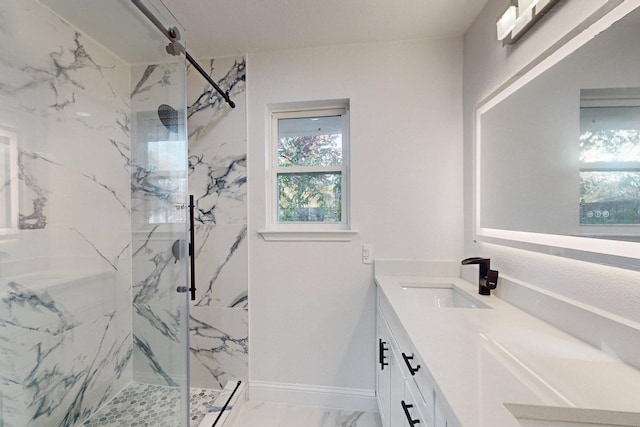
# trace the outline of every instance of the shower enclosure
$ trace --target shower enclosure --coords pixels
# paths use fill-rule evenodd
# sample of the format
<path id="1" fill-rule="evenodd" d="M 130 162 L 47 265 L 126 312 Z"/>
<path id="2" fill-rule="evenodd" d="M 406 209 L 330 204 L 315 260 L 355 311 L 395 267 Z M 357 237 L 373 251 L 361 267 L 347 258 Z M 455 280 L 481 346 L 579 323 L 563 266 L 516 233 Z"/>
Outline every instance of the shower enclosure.
<path id="1" fill-rule="evenodd" d="M 158 425 L 189 426 L 188 334 L 189 260 L 188 251 L 188 171 L 186 121 L 186 69 L 183 57 L 166 54 L 166 40 L 128 0 L 3 0 L 0 4 L 0 32 L 4 46 L 0 62 L 0 427 L 93 425 L 86 420 L 125 389 L 134 392 L 140 383 L 152 385 L 165 394 L 169 408 Z M 186 33 L 160 1 L 144 0 L 145 5 L 168 27 L 178 27 L 183 41 Z M 170 127 L 159 114 L 172 113 Z"/>

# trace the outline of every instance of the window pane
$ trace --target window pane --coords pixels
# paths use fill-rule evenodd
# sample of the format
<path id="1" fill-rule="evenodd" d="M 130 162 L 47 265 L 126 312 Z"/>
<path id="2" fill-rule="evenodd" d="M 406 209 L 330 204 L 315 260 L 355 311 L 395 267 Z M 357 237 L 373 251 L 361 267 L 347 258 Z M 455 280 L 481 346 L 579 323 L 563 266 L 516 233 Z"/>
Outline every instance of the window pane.
<path id="1" fill-rule="evenodd" d="M 278 166 L 282 167 L 297 166 L 340 166 L 342 162 L 342 116 L 332 116 L 328 117 L 313 117 L 282 119 L 278 119 Z"/>
<path id="2" fill-rule="evenodd" d="M 9 138 L 0 135 L 0 199 L 2 202 L 0 209 L 0 229 L 9 228 L 11 225 L 12 220 L 11 216 L 12 208 L 12 185 L 10 173 L 13 167 L 11 164 L 11 147 Z"/>
<path id="3" fill-rule="evenodd" d="M 312 173 L 310 174 L 278 174 L 278 222 L 340 222 L 342 218 L 342 178 L 341 173 Z"/>
<path id="4" fill-rule="evenodd" d="M 632 224 L 640 224 L 640 172 L 618 171 L 580 171 L 580 224 L 617 224 L 621 225 Z"/>
<path id="5" fill-rule="evenodd" d="M 640 161 L 640 107 L 633 107 L 584 107 L 580 109 L 580 124 L 581 128 L 580 145 L 580 162 L 623 162 Z"/>

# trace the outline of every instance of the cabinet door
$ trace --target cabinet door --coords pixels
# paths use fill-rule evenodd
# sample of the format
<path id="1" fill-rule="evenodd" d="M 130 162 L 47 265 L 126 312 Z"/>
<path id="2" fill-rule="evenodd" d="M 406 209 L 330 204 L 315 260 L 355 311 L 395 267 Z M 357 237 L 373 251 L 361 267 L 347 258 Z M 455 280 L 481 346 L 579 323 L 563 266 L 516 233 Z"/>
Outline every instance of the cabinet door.
<path id="1" fill-rule="evenodd" d="M 402 401 L 404 400 L 405 390 L 405 380 L 400 363 L 404 363 L 398 359 L 397 350 L 392 346 L 391 348 L 389 361 L 391 370 L 390 371 L 390 409 L 389 413 L 390 427 L 407 427 L 406 417 L 402 405 Z"/>
<path id="2" fill-rule="evenodd" d="M 436 398 L 435 406 L 434 421 L 434 427 L 447 427 L 447 423 L 444 410 L 443 409 L 440 402 L 439 403 L 438 398 Z"/>
<path id="3" fill-rule="evenodd" d="M 405 421 L 404 426 L 409 427 L 432 427 L 432 418 L 428 412 L 427 406 L 421 394 L 418 390 L 415 384 L 408 379 L 405 383 L 405 390 L 403 403 L 401 404 L 405 417 Z"/>
<path id="4" fill-rule="evenodd" d="M 390 388 L 391 368 L 390 364 L 391 352 L 391 335 L 387 324 L 379 311 L 377 317 L 377 331 L 378 341 L 377 345 L 376 384 L 376 393 L 381 421 L 383 427 L 390 427 Z"/>

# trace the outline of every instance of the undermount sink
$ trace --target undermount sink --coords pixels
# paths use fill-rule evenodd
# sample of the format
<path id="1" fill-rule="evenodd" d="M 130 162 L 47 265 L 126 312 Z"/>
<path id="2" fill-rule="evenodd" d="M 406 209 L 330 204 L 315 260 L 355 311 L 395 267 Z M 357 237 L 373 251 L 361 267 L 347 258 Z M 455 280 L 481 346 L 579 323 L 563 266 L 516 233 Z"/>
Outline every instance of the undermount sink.
<path id="1" fill-rule="evenodd" d="M 400 282 L 403 292 L 412 300 L 421 306 L 435 308 L 481 308 L 485 309 L 490 307 L 482 302 L 459 289 L 452 283 L 411 282 Z"/>
<path id="2" fill-rule="evenodd" d="M 603 410 L 597 410 L 581 408 L 561 407 L 554 407 L 505 403 L 505 406 L 519 422 L 522 427 L 619 427 L 635 427 L 640 426 L 640 413 Z"/>

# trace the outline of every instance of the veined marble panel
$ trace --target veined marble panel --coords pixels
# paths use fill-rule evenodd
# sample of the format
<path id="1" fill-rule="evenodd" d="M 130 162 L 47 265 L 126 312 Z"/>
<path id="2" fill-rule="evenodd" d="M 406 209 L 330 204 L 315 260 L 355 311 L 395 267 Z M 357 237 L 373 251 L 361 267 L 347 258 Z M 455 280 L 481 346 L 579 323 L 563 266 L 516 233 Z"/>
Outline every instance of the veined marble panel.
<path id="1" fill-rule="evenodd" d="M 243 309 L 247 308 L 247 289 L 248 285 L 246 232 L 247 224 L 246 179 L 246 131 L 245 58 L 226 58 L 200 61 L 207 65 L 211 76 L 224 90 L 228 91 L 236 104 L 236 109 L 231 109 L 198 74 L 192 71 L 188 74 L 189 90 L 188 96 L 189 106 L 189 190 L 196 196 L 196 267 L 199 291 L 195 306 L 232 307 Z"/>
<path id="2" fill-rule="evenodd" d="M 229 378 L 247 378 L 247 335 L 246 150 L 245 60 L 231 59 L 205 61 L 213 78 L 233 97 L 238 107 L 231 111 L 200 75 L 191 70 L 188 74 L 188 123 L 190 131 L 188 164 L 189 192 L 195 196 L 197 298 L 191 309 L 191 378 L 195 386 L 220 389 Z M 181 85 L 177 64 L 136 67 L 133 71 L 132 87 L 133 131 L 136 148 L 132 157 L 132 218 L 134 230 L 139 231 L 133 250 L 134 352 L 134 377 L 139 380 L 161 384 L 172 384 L 180 374 L 179 349 L 182 327 L 179 318 L 184 314 L 176 300 L 175 287 L 186 284 L 171 252 L 172 240 L 181 238 L 180 228 L 184 223 L 175 207 L 186 199 L 186 179 L 182 182 L 180 167 L 168 180 L 155 165 L 149 141 L 176 140 L 178 134 L 168 131 L 157 117 L 156 110 L 160 104 L 179 105 L 167 92 L 154 88 Z"/>
<path id="3" fill-rule="evenodd" d="M 68 228 L 71 222 L 80 230 L 94 225 L 93 214 L 100 214 L 96 206 L 87 204 L 71 209 L 72 204 L 84 202 L 89 194 L 102 194 L 106 203 L 113 201 L 128 216 L 128 171 L 123 169 L 121 174 L 114 173 L 112 159 L 121 164 L 122 155 L 128 156 L 128 67 L 119 60 L 34 1 L 6 0 L 0 7 L 4 21 L 0 28 L 0 35 L 6 40 L 0 65 L 0 95 L 2 99 L 0 121 L 5 129 L 16 131 L 19 135 L 20 229 L 42 229 L 48 226 Z M 89 190 L 76 188 L 85 184 Z M 91 162 L 92 158 L 99 158 L 100 162 Z M 39 248 L 33 248 L 36 254 Z"/>
<path id="4" fill-rule="evenodd" d="M 135 381 L 176 387 L 186 384 L 187 364 L 187 344 L 186 321 L 181 319 L 185 314 L 177 308 L 172 311 L 166 307 L 134 304 L 133 309 L 134 350 L 133 357 L 133 377 Z"/>
<path id="5" fill-rule="evenodd" d="M 11 427 L 52 425 L 71 426 L 84 419 L 131 381 L 132 334 L 131 329 L 130 195 L 129 66 L 35 0 L 3 0 L 0 4 L 0 35 L 4 41 L 0 64 L 0 128 L 16 136 L 15 161 L 9 166 L 16 169 L 19 228 L 0 241 L 0 426 Z"/>
<path id="6" fill-rule="evenodd" d="M 215 129 L 215 134 L 218 144 L 223 144 L 228 137 L 235 139 L 246 139 L 245 93 L 246 87 L 246 61 L 244 57 L 232 58 L 210 59 L 199 60 L 200 64 L 214 81 L 225 91 L 236 104 L 236 108 L 231 109 L 224 100 L 191 66 L 188 70 L 188 103 L 189 137 L 190 145 L 200 140 L 209 132 Z M 211 144 L 213 140 L 207 139 L 207 145 Z"/>
<path id="7" fill-rule="evenodd" d="M 196 387 L 223 388 L 228 381 L 248 377 L 248 311 L 241 309 L 206 307 L 192 307 L 190 315 L 190 353 L 191 385 Z"/>
<path id="8" fill-rule="evenodd" d="M 166 231 L 167 227 L 159 226 L 149 233 L 136 233 L 133 243 L 133 254 L 132 259 L 135 266 L 132 276 L 133 280 L 133 304 L 149 304 L 167 307 L 181 307 L 184 303 L 184 294 L 176 292 L 177 287 L 187 285 L 186 265 L 183 260 L 177 260 L 172 250 L 175 240 L 186 238 L 186 232 L 174 231 Z"/>
<path id="9" fill-rule="evenodd" d="M 232 154 L 225 156 L 219 154 L 214 147 L 203 150 L 198 153 L 196 147 L 190 150 L 189 161 L 190 175 L 189 173 L 190 193 L 194 195 L 196 205 L 195 218 L 198 223 L 207 224 L 241 224 L 247 222 L 246 195 L 246 153 Z"/>
<path id="10" fill-rule="evenodd" d="M 246 203 L 246 113 L 245 90 L 245 58 L 228 58 L 201 61 L 207 64 L 212 78 L 218 81 L 220 86 L 229 93 L 237 106 L 232 110 L 213 89 L 196 73 L 191 70 L 188 75 L 189 89 L 188 95 L 189 155 L 189 183 L 190 193 L 194 194 L 197 206 L 196 216 L 198 223 L 229 224 L 246 223 L 247 210 Z"/>
<path id="11" fill-rule="evenodd" d="M 199 61 L 223 90 L 228 91 L 237 108 L 231 109 L 197 72 L 190 69 L 188 75 L 189 177 L 189 192 L 195 195 L 196 209 L 196 274 L 198 290 L 196 300 L 190 307 L 190 357 L 191 381 L 195 386 L 221 388 L 230 380 L 248 378 L 248 270 L 246 182 L 247 178 L 246 159 L 247 148 L 246 139 L 245 58 L 225 58 Z"/>
<path id="12" fill-rule="evenodd" d="M 197 297 L 193 304 L 196 308 L 205 306 L 247 309 L 248 305 L 247 285 L 248 281 L 248 254 L 246 232 L 247 234 L 247 224 L 215 225 L 210 223 L 197 226 L 196 245 L 196 269 L 198 286 Z"/>
<path id="13" fill-rule="evenodd" d="M 103 299 L 116 275 L 112 272 L 100 274 L 34 290 L 28 288 L 18 282 L 34 287 L 34 281 L 17 278 L 8 284 L 8 289 L 0 301 L 0 353 L 4 355 L 1 373 L 4 426 L 52 425 L 71 426 L 89 416 L 130 381 L 131 337 L 129 307 L 113 298 Z"/>
<path id="14" fill-rule="evenodd" d="M 147 234 L 145 239 L 134 239 L 133 264 L 133 296 L 134 380 L 162 385 L 177 386 L 184 383 L 187 370 L 187 294 L 177 292 L 177 286 L 185 286 L 187 277 L 183 264 L 177 263 L 172 251 L 173 240 L 182 236 L 178 233 L 166 232 L 167 227 L 158 226 L 156 231 Z"/>

